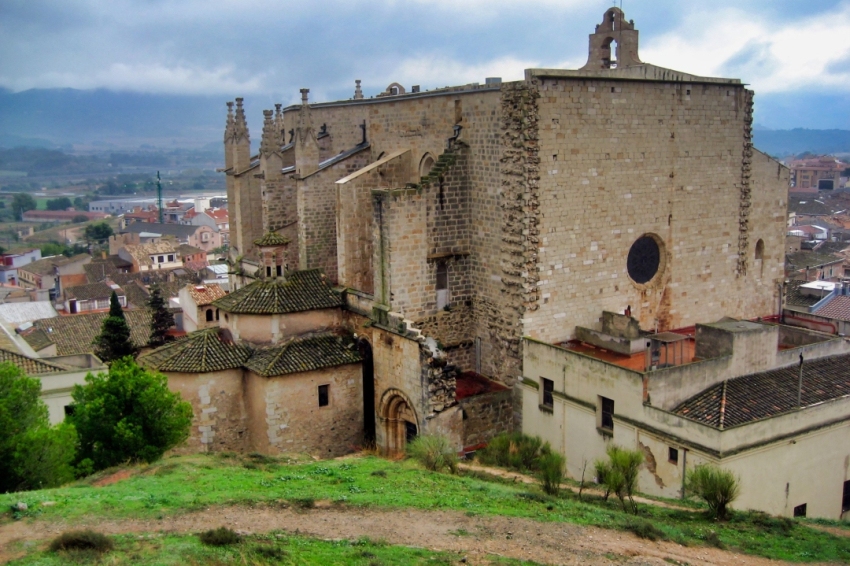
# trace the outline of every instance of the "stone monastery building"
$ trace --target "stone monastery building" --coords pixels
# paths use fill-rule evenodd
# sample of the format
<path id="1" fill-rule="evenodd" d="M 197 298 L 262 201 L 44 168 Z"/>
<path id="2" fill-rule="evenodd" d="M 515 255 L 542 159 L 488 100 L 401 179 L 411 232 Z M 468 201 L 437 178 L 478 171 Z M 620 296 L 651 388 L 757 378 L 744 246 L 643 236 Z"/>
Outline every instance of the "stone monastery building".
<path id="1" fill-rule="evenodd" d="M 196 426 L 190 443 L 211 450 L 303 451 L 336 456 L 373 441 L 385 452 L 400 451 L 415 434 L 446 433 L 460 450 L 475 450 L 500 431 L 518 428 L 542 436 L 567 457 L 569 475 L 576 477 L 613 442 L 645 451 L 641 490 L 673 497 L 680 495 L 685 472 L 698 463 L 712 461 L 742 476 L 741 505 L 778 513 L 838 517 L 849 508 L 850 380 L 833 357 L 846 355 L 845 341 L 776 324 L 780 305 L 789 170 L 752 146 L 753 94 L 737 79 L 700 77 L 641 62 L 637 31 L 618 8 L 610 8 L 590 38 L 588 63 L 579 70 L 526 69 L 524 81 L 495 80 L 423 92 L 394 83 L 376 97 L 365 98 L 358 81 L 351 100 L 312 103 L 303 88 L 301 105 L 265 111 L 259 153 L 252 156 L 242 98 L 228 104 L 224 146 L 231 228 L 231 293 L 213 302 L 219 324 L 141 357 L 141 362 L 164 372 L 196 409 Z"/>

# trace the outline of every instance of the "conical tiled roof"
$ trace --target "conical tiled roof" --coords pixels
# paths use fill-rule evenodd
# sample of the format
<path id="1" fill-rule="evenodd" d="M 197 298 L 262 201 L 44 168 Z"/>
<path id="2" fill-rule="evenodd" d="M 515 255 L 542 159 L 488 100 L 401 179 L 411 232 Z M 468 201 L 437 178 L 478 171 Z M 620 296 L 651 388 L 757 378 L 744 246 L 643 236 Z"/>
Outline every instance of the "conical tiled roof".
<path id="1" fill-rule="evenodd" d="M 214 306 L 225 312 L 237 314 L 282 314 L 320 309 L 340 307 L 342 303 L 341 297 L 330 286 L 321 272 L 317 269 L 288 273 L 286 279 L 276 279 L 258 280 L 224 297 L 213 302 Z"/>
<path id="2" fill-rule="evenodd" d="M 233 343 L 228 331 L 218 328 L 211 328 L 191 333 L 185 338 L 161 347 L 139 357 L 139 362 L 146 367 L 160 371 L 166 371 L 188 373 L 205 373 L 242 367 L 254 351 L 249 347 Z"/>
<path id="3" fill-rule="evenodd" d="M 254 240 L 254 244 L 259 247 L 268 246 L 279 246 L 286 245 L 290 243 L 289 239 L 281 235 L 274 232 L 267 232 L 261 239 Z"/>
<path id="4" fill-rule="evenodd" d="M 322 368 L 361 362 L 362 359 L 353 341 L 348 337 L 338 336 L 331 333 L 327 333 L 303 338 L 295 338 L 284 344 L 267 348 L 257 349 L 244 366 L 260 375 L 268 377 L 314 370 Z"/>

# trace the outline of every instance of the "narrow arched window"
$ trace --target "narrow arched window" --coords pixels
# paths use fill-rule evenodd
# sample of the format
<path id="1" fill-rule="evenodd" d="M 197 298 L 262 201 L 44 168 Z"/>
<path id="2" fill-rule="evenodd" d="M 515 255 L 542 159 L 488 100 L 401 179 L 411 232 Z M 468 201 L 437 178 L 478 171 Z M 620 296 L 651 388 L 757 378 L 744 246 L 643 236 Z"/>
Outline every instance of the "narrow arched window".
<path id="1" fill-rule="evenodd" d="M 755 259 L 757 260 L 761 260 L 763 259 L 764 251 L 764 243 L 762 239 L 759 239 L 756 244 L 755 249 Z"/>

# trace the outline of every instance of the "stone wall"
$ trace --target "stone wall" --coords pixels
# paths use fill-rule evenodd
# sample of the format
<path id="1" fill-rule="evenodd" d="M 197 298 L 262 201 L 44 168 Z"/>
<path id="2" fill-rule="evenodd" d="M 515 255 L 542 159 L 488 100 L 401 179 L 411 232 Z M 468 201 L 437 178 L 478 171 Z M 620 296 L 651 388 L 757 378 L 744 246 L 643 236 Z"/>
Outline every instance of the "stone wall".
<path id="1" fill-rule="evenodd" d="M 462 399 L 459 404 L 463 412 L 463 447 L 473 448 L 487 443 L 494 437 L 503 432 L 509 432 L 514 429 L 513 402 L 513 391 L 507 390 L 495 391 Z"/>
<path id="2" fill-rule="evenodd" d="M 253 449 L 266 453 L 307 453 L 321 457 L 336 457 L 356 450 L 363 443 L 363 411 L 362 388 L 360 381 L 361 368 L 358 363 L 272 378 L 262 377 L 248 371 L 246 377 L 246 404 L 251 418 L 252 443 Z M 329 385 L 329 405 L 322 407 L 318 403 L 318 389 L 320 385 Z"/>

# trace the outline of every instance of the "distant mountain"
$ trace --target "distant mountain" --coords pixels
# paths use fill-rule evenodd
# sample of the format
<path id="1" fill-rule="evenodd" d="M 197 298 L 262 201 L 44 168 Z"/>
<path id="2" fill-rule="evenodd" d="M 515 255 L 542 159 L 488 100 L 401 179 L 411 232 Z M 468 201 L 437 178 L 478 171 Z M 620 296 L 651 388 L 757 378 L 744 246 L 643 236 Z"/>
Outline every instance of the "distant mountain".
<path id="1" fill-rule="evenodd" d="M 69 149 L 73 146 L 107 151 L 134 149 L 144 145 L 149 149 L 187 148 L 220 151 L 226 112 L 226 96 L 192 96 L 149 94 L 102 90 L 36 89 L 15 93 L 0 88 L 0 148 L 22 146 Z M 758 98 L 757 117 L 760 122 L 775 126 L 795 123 L 824 124 L 845 127 L 847 102 L 840 97 L 822 96 L 815 107 L 821 111 L 812 115 L 812 105 L 799 96 L 766 95 Z M 755 145 L 762 151 L 779 157 L 808 151 L 814 153 L 850 153 L 850 130 L 834 129 L 774 129 L 755 127 Z M 266 97 L 256 97 L 246 101 L 255 145 L 259 140 L 262 121 L 258 101 Z"/>
<path id="2" fill-rule="evenodd" d="M 827 130 L 794 129 L 790 130 L 774 130 L 754 128 L 754 145 L 760 150 L 771 155 L 782 157 L 793 154 L 799 154 L 807 151 L 816 154 L 850 153 L 850 131 L 837 129 Z"/>
<path id="3" fill-rule="evenodd" d="M 7 147 L 22 145 L 46 147 L 74 144 L 104 149 L 117 148 L 133 148 L 143 144 L 161 148 L 174 147 L 198 148 L 221 139 L 226 115 L 225 97 L 161 95 L 110 91 L 101 89 L 88 91 L 69 89 L 34 89 L 17 93 L 0 90 L 0 145 Z"/>

